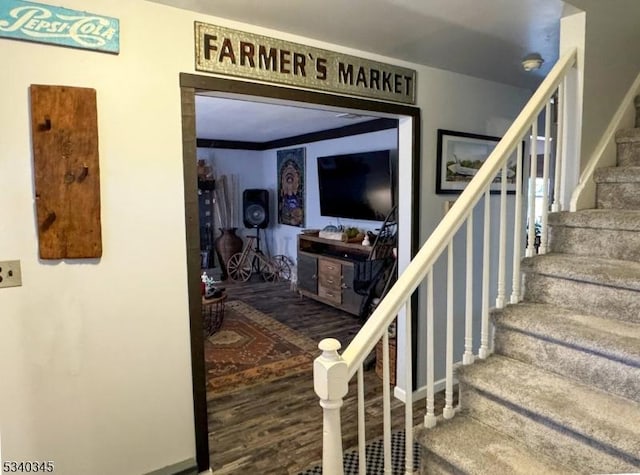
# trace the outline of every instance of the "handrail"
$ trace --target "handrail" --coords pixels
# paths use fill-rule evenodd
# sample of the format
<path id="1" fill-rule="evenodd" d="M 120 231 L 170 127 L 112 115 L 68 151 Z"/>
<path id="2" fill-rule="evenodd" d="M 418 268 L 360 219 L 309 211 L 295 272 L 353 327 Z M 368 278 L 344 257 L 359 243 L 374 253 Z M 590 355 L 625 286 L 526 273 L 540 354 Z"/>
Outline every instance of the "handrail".
<path id="1" fill-rule="evenodd" d="M 477 358 L 488 358 L 493 349 L 490 324 L 490 280 L 497 277 L 496 309 L 503 308 L 507 302 L 506 260 L 507 227 L 513 222 L 513 261 L 510 303 L 515 304 L 522 300 L 520 261 L 522 257 L 522 231 L 528 226 L 525 256 L 546 252 L 547 242 L 546 227 L 549 208 L 558 211 L 562 207 L 563 165 L 572 164 L 576 158 L 567 154 L 562 145 L 565 141 L 564 122 L 573 123 L 577 120 L 570 107 L 571 99 L 579 99 L 568 72 L 576 64 L 578 51 L 574 49 L 561 57 L 510 127 L 439 224 L 342 354 L 337 353 L 340 345 L 336 339 L 321 340 L 319 347 L 324 353 L 314 361 L 314 387 L 323 409 L 323 468 L 328 474 L 343 475 L 340 411 L 344 396 L 349 392 L 349 382 L 358 371 L 358 407 L 359 473 L 365 474 L 365 431 L 362 371 L 365 359 L 382 338 L 384 446 L 385 454 L 385 472 L 391 471 L 390 396 L 389 387 L 389 328 L 404 305 L 405 312 L 404 356 L 405 360 L 404 377 L 407 398 L 405 402 L 405 475 L 413 474 L 413 426 L 411 337 L 412 333 L 410 297 L 420 283 L 425 282 L 427 297 L 426 303 L 426 410 L 423 427 L 430 428 L 436 426 L 434 366 L 434 294 L 433 289 L 435 264 L 447 248 L 446 336 L 445 351 L 438 349 L 439 355 L 445 357 L 445 405 L 441 415 L 445 419 L 453 418 L 460 406 L 454 407 L 454 307 L 453 303 L 454 237 L 466 222 L 466 272 L 464 353 L 462 364 L 474 364 L 473 253 L 474 246 L 473 215 L 475 207 L 484 198 L 481 293 L 480 334 Z M 490 244 L 492 220 L 491 202 L 492 182 L 500 174 L 499 249 L 497 267 L 492 271 Z M 545 108 L 544 147 L 541 183 L 537 179 L 537 163 L 538 121 Z M 551 161 L 551 110 L 554 105 L 558 110 L 554 162 L 553 191 L 549 180 Z M 514 220 L 507 220 L 507 179 L 515 179 Z M 525 161 L 523 143 L 530 133 L 532 137 L 530 152 L 531 160 Z M 526 196 L 526 221 L 523 217 L 524 196 L 523 188 L 526 179 L 531 179 Z M 516 158 L 515 169 L 509 165 L 514 154 Z"/>
<path id="2" fill-rule="evenodd" d="M 352 378 L 367 356 L 373 349 L 402 307 L 427 274 L 491 183 L 503 164 L 528 131 L 532 121 L 546 105 L 555 91 L 563 80 L 567 71 L 577 62 L 577 50 L 573 49 L 562 56 L 554 66 L 482 166 L 405 270 L 342 354 L 342 359 L 348 364 L 348 380 Z"/>

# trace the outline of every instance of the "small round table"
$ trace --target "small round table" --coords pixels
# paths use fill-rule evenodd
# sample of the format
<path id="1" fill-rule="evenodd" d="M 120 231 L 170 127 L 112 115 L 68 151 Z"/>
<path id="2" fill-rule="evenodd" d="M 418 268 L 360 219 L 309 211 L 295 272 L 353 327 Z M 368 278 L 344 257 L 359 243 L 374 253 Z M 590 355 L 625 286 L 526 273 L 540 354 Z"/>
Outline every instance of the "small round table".
<path id="1" fill-rule="evenodd" d="M 202 300 L 202 306 L 203 328 L 206 336 L 210 336 L 219 330 L 223 322 L 225 302 L 227 296 L 224 292 L 222 295 L 216 298 L 205 299 L 203 295 Z"/>

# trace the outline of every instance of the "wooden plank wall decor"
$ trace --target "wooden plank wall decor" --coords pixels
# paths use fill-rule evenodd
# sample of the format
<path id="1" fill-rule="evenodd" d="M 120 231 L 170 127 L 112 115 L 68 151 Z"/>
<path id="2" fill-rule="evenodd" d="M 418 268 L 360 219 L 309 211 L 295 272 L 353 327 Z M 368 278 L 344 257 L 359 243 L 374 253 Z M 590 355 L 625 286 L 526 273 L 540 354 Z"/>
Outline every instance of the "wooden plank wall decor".
<path id="1" fill-rule="evenodd" d="M 31 105 L 31 119 L 35 183 L 35 194 L 39 240 L 39 251 L 41 259 L 92 258 L 102 256 L 98 139 L 96 93 L 94 89 L 60 86 L 30 85 Z"/>

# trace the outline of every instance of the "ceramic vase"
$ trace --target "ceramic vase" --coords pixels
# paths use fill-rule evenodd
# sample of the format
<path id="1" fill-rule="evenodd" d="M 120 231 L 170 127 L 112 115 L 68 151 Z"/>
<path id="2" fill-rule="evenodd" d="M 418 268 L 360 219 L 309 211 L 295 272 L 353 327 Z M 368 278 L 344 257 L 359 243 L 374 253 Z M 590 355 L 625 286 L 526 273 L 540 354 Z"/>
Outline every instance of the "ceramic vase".
<path id="1" fill-rule="evenodd" d="M 215 241 L 214 245 L 222 273 L 221 274 L 221 279 L 225 281 L 228 277 L 227 268 L 227 263 L 230 257 L 234 254 L 242 251 L 243 243 L 242 239 L 236 235 L 237 228 L 233 227 L 234 228 L 220 228 L 221 234 Z"/>

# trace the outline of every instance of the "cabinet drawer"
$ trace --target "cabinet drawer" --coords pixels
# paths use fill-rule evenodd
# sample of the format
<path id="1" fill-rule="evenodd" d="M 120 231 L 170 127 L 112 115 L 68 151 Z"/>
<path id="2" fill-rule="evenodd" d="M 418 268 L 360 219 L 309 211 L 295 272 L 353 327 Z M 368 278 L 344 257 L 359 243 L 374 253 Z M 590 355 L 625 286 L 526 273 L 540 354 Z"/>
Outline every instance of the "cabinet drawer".
<path id="1" fill-rule="evenodd" d="M 341 290 L 342 274 L 342 265 L 334 261 L 323 259 L 318 259 L 318 284 L 328 290 L 334 291 L 336 295 L 339 295 Z"/>
<path id="2" fill-rule="evenodd" d="M 334 277 L 338 283 L 341 277 L 341 264 L 337 263 L 337 262 L 325 259 L 318 259 L 319 275 L 329 277 Z"/>
<path id="3" fill-rule="evenodd" d="M 332 288 L 328 288 L 324 286 L 320 283 L 318 286 L 318 296 L 319 296 L 335 304 L 341 304 L 341 290 L 338 288 L 337 290 Z"/>
<path id="4" fill-rule="evenodd" d="M 320 272 L 318 276 L 318 284 L 328 289 L 332 289 L 336 291 L 340 291 L 341 287 L 341 280 L 342 280 L 340 275 L 336 276 L 330 274 L 328 275 L 322 272 Z"/>

